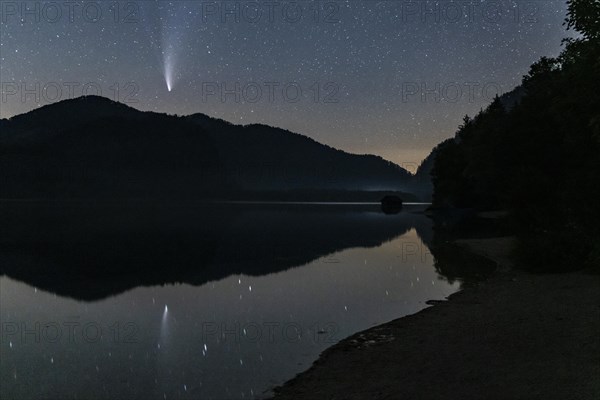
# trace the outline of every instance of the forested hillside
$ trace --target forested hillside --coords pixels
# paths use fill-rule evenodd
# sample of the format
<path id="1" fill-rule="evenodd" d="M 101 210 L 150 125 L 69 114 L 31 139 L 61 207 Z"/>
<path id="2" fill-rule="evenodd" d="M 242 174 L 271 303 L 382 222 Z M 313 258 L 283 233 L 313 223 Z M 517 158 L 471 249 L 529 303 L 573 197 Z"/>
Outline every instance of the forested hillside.
<path id="1" fill-rule="evenodd" d="M 432 175 L 434 189 L 433 204 L 438 207 L 471 207 L 479 209 L 510 209 L 520 237 L 519 255 L 536 269 L 568 269 L 600 264 L 600 134 L 600 0 L 569 0 L 566 25 L 580 34 L 576 38 L 564 40 L 565 50 L 556 58 L 543 58 L 531 66 L 522 83 L 523 95 L 513 107 L 508 107 L 498 98 L 486 109 L 473 118 L 466 117 L 454 138 L 439 145 Z"/>

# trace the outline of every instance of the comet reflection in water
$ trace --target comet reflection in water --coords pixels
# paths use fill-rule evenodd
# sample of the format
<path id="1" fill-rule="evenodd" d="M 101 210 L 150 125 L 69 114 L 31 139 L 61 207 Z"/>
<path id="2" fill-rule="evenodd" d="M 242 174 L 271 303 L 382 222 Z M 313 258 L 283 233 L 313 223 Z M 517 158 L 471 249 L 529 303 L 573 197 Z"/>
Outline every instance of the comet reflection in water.
<path id="1" fill-rule="evenodd" d="M 164 341 L 168 335 L 168 307 L 169 306 L 165 305 L 162 317 L 161 324 L 160 341 L 164 343 Z M 160 348 L 160 343 L 159 346 Z"/>
<path id="2" fill-rule="evenodd" d="M 180 253 L 196 263 L 214 263 L 215 268 L 226 268 L 229 261 L 241 269 L 232 274 L 230 270 L 214 280 L 195 278 L 190 269 L 190 282 L 136 287 L 98 301 L 76 300 L 44 290 L 35 291 L 35 286 L 0 275 L 0 324 L 24 324 L 20 332 L 54 321 L 72 322 L 72 316 L 84 315 L 86 321 L 96 321 L 107 333 L 101 341 L 91 346 L 83 336 L 68 342 L 66 326 L 62 341 L 20 339 L 19 330 L 0 343 L 0 399 L 15 399 L 53 398 L 146 399 L 245 399 L 269 396 L 271 390 L 309 367 L 324 350 L 344 338 L 371 327 L 423 309 L 427 300 L 441 300 L 460 288 L 460 280 L 445 280 L 422 238 L 433 238 L 430 219 L 421 214 L 406 212 L 391 217 L 367 207 L 353 210 L 324 207 L 290 208 L 285 215 L 280 208 L 259 208 L 245 206 L 238 220 L 227 221 L 241 225 L 223 227 L 209 226 L 228 240 L 219 243 L 224 253 L 215 254 Z M 199 219 L 186 220 L 196 212 L 213 213 L 218 225 L 231 216 L 194 206 L 180 215 L 185 221 L 169 219 L 164 235 L 181 234 Z M 128 321 L 138 330 L 124 330 L 122 340 L 116 341 L 111 330 L 116 321 Z M 323 230 L 328 225 L 329 232 L 342 232 L 337 235 L 322 235 L 323 247 L 314 248 L 314 229 Z M 239 261 L 237 251 L 254 248 L 258 255 Z M 197 243 L 198 234 L 195 230 L 179 237 L 187 243 Z M 171 282 L 181 277 L 165 273 L 160 276 L 162 282 Z M 264 262 L 274 267 L 258 272 L 256 266 Z M 292 267 L 278 255 L 290 258 L 290 263 L 306 263 Z M 296 227 L 292 235 L 284 234 L 290 225 Z M 423 250 L 406 255 L 407 247 Z M 37 354 L 42 362 L 32 362 L 31 354 Z M 273 249 L 285 249 L 285 253 L 273 254 Z M 144 247 L 150 257 L 157 254 Z M 182 227 L 172 232 L 171 224 Z M 86 334 L 79 327 L 74 333 Z M 82 290 L 73 285 L 74 294 Z M 148 229 L 143 223 L 137 229 Z"/>

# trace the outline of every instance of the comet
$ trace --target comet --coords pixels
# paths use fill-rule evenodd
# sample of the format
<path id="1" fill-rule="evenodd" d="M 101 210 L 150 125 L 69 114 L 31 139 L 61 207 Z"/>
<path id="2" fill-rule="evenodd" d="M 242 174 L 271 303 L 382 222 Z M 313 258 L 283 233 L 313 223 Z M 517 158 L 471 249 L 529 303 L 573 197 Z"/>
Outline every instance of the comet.
<path id="1" fill-rule="evenodd" d="M 178 4 L 170 2 L 159 6 L 160 19 L 161 49 L 163 69 L 163 75 L 167 89 L 170 93 L 174 89 L 178 75 L 178 70 L 177 66 L 179 61 L 181 48 L 184 44 L 184 25 L 180 19 L 185 14 Z"/>
<path id="2" fill-rule="evenodd" d="M 166 49 L 168 50 L 164 52 L 164 60 L 163 67 L 165 81 L 168 91 L 171 92 L 173 88 L 174 78 L 173 74 L 174 66 L 174 62 L 172 53 L 168 53 L 170 49 Z"/>
<path id="3" fill-rule="evenodd" d="M 182 52 L 189 40 L 189 33 L 186 28 L 190 26 L 194 19 L 198 14 L 194 7 L 194 3 L 179 2 L 153 1 L 145 10 L 146 15 L 145 18 L 154 22 L 155 30 L 148 29 L 152 44 L 156 51 L 157 60 L 161 67 L 164 80 L 168 92 L 172 92 L 176 87 L 178 82 L 182 77 L 181 61 L 185 56 Z"/>

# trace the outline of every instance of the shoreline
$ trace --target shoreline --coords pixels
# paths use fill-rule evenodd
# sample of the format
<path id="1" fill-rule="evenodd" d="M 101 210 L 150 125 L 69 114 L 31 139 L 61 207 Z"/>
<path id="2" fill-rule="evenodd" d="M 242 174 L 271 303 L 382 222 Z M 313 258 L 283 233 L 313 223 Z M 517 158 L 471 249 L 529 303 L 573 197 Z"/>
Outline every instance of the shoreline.
<path id="1" fill-rule="evenodd" d="M 512 238 L 460 240 L 455 243 L 496 262 L 499 267 L 492 277 L 480 284 L 468 287 L 450 296 L 447 301 L 429 303 L 435 305 L 419 312 L 357 333 L 326 349 L 309 369 L 274 390 L 274 399 L 492 399 L 534 398 L 563 400 L 600 398 L 600 285 L 600 275 L 584 272 L 538 275 L 511 269 L 509 258 Z"/>

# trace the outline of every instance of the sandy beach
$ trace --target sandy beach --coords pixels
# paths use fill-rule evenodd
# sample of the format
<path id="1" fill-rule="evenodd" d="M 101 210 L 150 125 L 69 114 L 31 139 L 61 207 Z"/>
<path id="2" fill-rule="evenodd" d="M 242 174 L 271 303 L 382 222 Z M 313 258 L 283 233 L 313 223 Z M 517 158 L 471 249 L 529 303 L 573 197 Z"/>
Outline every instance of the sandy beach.
<path id="1" fill-rule="evenodd" d="M 465 240 L 456 243 L 497 262 L 499 268 L 495 275 L 483 283 L 467 288 L 420 312 L 356 334 L 327 349 L 311 368 L 275 390 L 275 399 L 557 399 L 600 399 L 600 276 L 584 271 L 575 273 L 535 275 L 511 269 L 509 256 L 512 238 Z"/>

